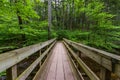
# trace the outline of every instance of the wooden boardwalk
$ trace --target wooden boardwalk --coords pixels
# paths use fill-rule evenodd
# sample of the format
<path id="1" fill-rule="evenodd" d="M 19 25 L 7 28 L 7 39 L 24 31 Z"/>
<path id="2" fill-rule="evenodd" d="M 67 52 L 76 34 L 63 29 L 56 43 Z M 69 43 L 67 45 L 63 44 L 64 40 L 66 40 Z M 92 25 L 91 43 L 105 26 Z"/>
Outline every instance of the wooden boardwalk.
<path id="1" fill-rule="evenodd" d="M 67 52 L 62 42 L 58 42 L 54 48 L 52 54 L 49 59 L 47 63 L 47 65 L 44 70 L 42 74 L 40 76 L 39 80 L 75 80 L 75 76 L 73 75 L 72 68 L 70 65 L 70 63 L 68 57 Z"/>
<path id="2" fill-rule="evenodd" d="M 80 43 L 75 42 L 67 39 L 63 39 L 64 44 L 61 42 L 57 42 L 56 44 L 56 38 L 49 40 L 42 43 L 40 43 L 25 47 L 7 52 L 0 54 L 0 73 L 4 71 L 6 71 L 7 75 L 6 74 L 7 78 L 6 80 L 87 80 L 112 80 L 120 80 L 120 56 L 100 50 L 84 45 Z M 37 56 L 26 68 L 25 66 L 25 70 L 22 70 L 20 74 L 18 73 L 19 69 L 19 64 L 20 64 L 24 66 L 26 65 L 24 64 L 26 59 L 30 59 L 30 61 L 32 57 Z M 90 59 L 89 61 L 88 59 L 86 60 L 90 62 L 84 62 L 86 61 L 83 55 Z M 96 65 L 92 64 L 90 63 L 96 63 Z M 69 50 L 69 54 L 68 56 L 68 52 Z M 42 66 L 41 64 L 42 62 Z"/>

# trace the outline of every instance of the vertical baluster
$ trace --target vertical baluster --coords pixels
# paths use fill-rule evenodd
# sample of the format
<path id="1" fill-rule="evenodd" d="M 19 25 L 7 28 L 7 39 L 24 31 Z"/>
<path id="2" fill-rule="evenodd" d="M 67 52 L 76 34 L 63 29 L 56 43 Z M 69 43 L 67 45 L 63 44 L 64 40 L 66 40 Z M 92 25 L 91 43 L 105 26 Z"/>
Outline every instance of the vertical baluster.
<path id="1" fill-rule="evenodd" d="M 7 80 L 15 80 L 17 77 L 17 65 L 12 66 L 11 68 L 7 69 Z"/>
<path id="2" fill-rule="evenodd" d="M 77 55 L 79 58 L 80 53 L 79 55 L 79 51 L 77 51 Z M 78 69 L 79 65 L 78 62 L 76 66 L 77 66 Z"/>
<path id="3" fill-rule="evenodd" d="M 100 78 L 101 80 L 105 80 L 106 69 L 102 67 L 100 69 Z"/>
<path id="4" fill-rule="evenodd" d="M 101 67 L 100 70 L 100 79 L 103 80 L 111 80 L 111 72 L 103 67 Z"/>
<path id="5" fill-rule="evenodd" d="M 42 53 L 41 55 L 41 50 L 39 50 L 39 54 L 41 57 Z M 41 60 L 39 66 L 40 64 L 40 68 L 42 64 Z"/>

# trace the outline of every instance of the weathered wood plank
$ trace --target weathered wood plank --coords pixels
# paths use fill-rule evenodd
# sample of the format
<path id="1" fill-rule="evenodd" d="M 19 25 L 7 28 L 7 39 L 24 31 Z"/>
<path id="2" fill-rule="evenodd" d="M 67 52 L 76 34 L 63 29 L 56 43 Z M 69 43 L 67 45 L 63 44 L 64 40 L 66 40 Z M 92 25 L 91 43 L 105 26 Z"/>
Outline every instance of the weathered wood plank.
<path id="1" fill-rule="evenodd" d="M 42 64 L 40 68 L 34 77 L 33 80 L 44 80 L 45 77 L 46 79 L 47 74 L 44 73 L 47 73 L 49 68 L 51 64 L 52 59 L 54 56 L 54 54 L 52 54 L 53 50 L 50 52 L 50 55 L 49 53 L 46 59 L 43 64 Z"/>
<path id="2" fill-rule="evenodd" d="M 44 56 L 48 54 L 49 50 L 54 46 L 55 42 L 42 54 L 38 59 L 36 59 L 24 72 L 15 80 L 25 80 L 28 76 L 39 63 L 44 57 Z"/>
<path id="3" fill-rule="evenodd" d="M 63 40 L 68 44 L 72 46 L 76 49 L 80 51 L 90 58 L 95 61 L 102 66 L 111 71 L 113 71 L 113 73 L 116 73 L 120 78 L 120 69 L 119 71 L 120 67 L 120 56 L 110 53 L 100 50 L 87 46 L 82 44 L 78 43 L 65 39 Z M 116 65 L 113 65 L 114 64 Z M 113 67 L 114 66 L 116 67 Z"/>
<path id="4" fill-rule="evenodd" d="M 42 54 L 40 49 L 39 52 L 40 57 Z M 39 66 L 40 64 L 40 68 L 42 63 L 40 60 Z"/>
<path id="5" fill-rule="evenodd" d="M 70 44 L 75 44 L 84 48 L 90 50 L 94 52 L 100 53 L 100 55 L 103 55 L 107 57 L 111 57 L 112 58 L 120 61 L 120 56 L 110 53 L 104 51 L 91 47 L 85 45 L 75 42 L 65 39 L 64 40 L 66 41 Z"/>
<path id="6" fill-rule="evenodd" d="M 115 54 L 106 52 L 95 48 L 91 47 L 78 43 L 65 39 L 63 40 L 65 41 L 69 44 L 71 45 L 74 44 L 78 46 L 79 48 L 79 46 L 84 48 L 84 49 L 92 51 L 97 53 L 98 54 L 99 52 L 99 55 L 103 55 L 103 56 L 115 59 L 120 61 L 120 56 L 116 55 Z"/>
<path id="7" fill-rule="evenodd" d="M 84 80 L 84 79 L 81 73 L 78 69 L 70 55 L 69 52 L 67 52 L 68 56 L 67 56 L 69 60 L 69 62 L 71 66 L 70 66 L 72 71 L 74 75 L 75 76 L 77 77 L 73 77 L 76 79 L 74 80 Z M 64 44 L 66 43 L 64 42 L 63 42 Z"/>
<path id="8" fill-rule="evenodd" d="M 37 73 L 34 79 L 32 80 L 77 80 L 73 78 L 76 77 L 76 75 L 75 77 L 73 73 L 72 73 L 68 59 L 65 58 L 67 58 L 66 54 L 67 56 L 67 51 L 65 50 L 63 46 L 65 46 L 60 42 L 58 42 L 53 50 L 52 56 L 50 58 L 46 66 L 43 64 L 41 68 Z M 47 68 L 47 72 L 45 69 L 49 66 L 49 68 Z M 49 65 L 50 62 L 51 65 Z M 45 75 L 44 73 L 45 71 Z M 78 80 L 80 80 L 79 78 Z M 44 76 L 41 76 L 42 75 Z M 44 78 L 45 77 L 47 78 Z"/>
<path id="9" fill-rule="evenodd" d="M 105 80 L 106 74 L 106 69 L 102 67 L 101 66 L 100 73 L 100 78 L 101 80 Z"/>
<path id="10" fill-rule="evenodd" d="M 65 74 L 64 76 L 65 73 L 63 69 L 63 58 L 62 53 L 64 53 L 63 46 L 60 42 L 56 50 L 58 51 L 57 54 L 57 63 L 56 76 L 56 80 L 65 80 L 64 78 Z M 67 75 L 68 75 L 68 74 L 67 73 Z"/>
<path id="11" fill-rule="evenodd" d="M 55 54 L 52 60 L 51 67 L 50 65 L 49 69 L 47 73 L 46 80 L 56 80 L 56 69 L 57 65 L 56 61 L 57 63 L 57 58 L 56 54 Z"/>
<path id="12" fill-rule="evenodd" d="M 0 72 L 1 72 L 11 67 L 24 59 L 33 54 L 39 50 L 50 44 L 56 40 L 54 39 L 47 41 L 43 43 L 38 44 L 30 46 L 15 50 L 1 54 L 0 55 Z"/>
<path id="13" fill-rule="evenodd" d="M 63 63 L 65 76 L 65 80 L 83 80 L 79 78 L 77 78 L 77 74 L 75 74 L 74 69 L 75 67 L 71 65 L 73 64 L 69 61 L 71 60 L 69 56 L 68 58 L 68 55 L 66 54 L 68 54 L 67 49 L 66 51 L 66 46 L 64 49 L 67 53 L 62 54 L 64 56 L 63 59 Z M 72 76 L 73 75 L 75 76 Z"/>
<path id="14" fill-rule="evenodd" d="M 69 51 L 76 60 L 78 63 L 89 77 L 91 80 L 100 80 L 92 70 L 76 55 L 78 54 L 75 54 L 71 48 L 65 43 L 66 46 Z"/>
<path id="15" fill-rule="evenodd" d="M 115 64 L 115 72 L 113 73 L 117 74 L 117 77 L 118 75 L 120 79 L 120 62 L 119 64 Z"/>
<path id="16" fill-rule="evenodd" d="M 65 39 L 65 40 L 68 44 L 72 46 L 83 53 L 87 56 L 95 61 L 109 70 L 112 71 L 112 59 L 115 59 L 119 61 L 120 60 L 120 56 L 115 55 L 111 53 L 109 53 L 99 50 L 93 48 L 80 44 L 70 41 Z"/>
<path id="17" fill-rule="evenodd" d="M 15 65 L 13 66 L 5 71 L 8 71 L 6 72 L 7 74 L 7 80 L 15 80 L 17 77 L 17 65 Z"/>
<path id="18" fill-rule="evenodd" d="M 110 58 L 106 58 L 105 56 L 105 58 L 102 56 L 98 54 L 97 53 L 90 50 L 86 50 L 86 49 L 80 46 L 73 44 L 69 44 L 71 45 L 75 48 L 83 53 L 87 56 L 95 61 L 103 66 L 107 68 L 107 69 L 112 71 L 112 63 Z M 104 62 L 106 61 L 108 61 L 109 62 Z M 105 64 L 106 63 L 108 64 Z M 104 61 L 104 60 L 105 60 L 105 61 Z"/>

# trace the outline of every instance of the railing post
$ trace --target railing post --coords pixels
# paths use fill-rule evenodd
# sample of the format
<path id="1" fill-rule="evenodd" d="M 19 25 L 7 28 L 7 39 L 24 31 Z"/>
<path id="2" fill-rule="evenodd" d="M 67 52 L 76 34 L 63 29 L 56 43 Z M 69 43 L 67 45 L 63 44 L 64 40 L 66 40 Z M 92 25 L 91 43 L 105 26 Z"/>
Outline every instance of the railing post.
<path id="1" fill-rule="evenodd" d="M 79 50 L 78 53 L 77 53 L 80 58 L 82 57 L 81 54 L 81 52 Z"/>
<path id="2" fill-rule="evenodd" d="M 79 51 L 77 51 L 77 56 L 80 57 L 81 56 Z M 78 62 L 76 66 L 77 66 L 78 69 L 79 65 Z"/>
<path id="3" fill-rule="evenodd" d="M 42 53 L 41 55 L 41 50 L 39 50 L 39 54 L 41 57 Z M 40 64 L 40 68 L 42 64 L 41 60 L 39 66 Z"/>
<path id="4" fill-rule="evenodd" d="M 120 65 L 116 64 L 115 67 L 115 72 L 114 72 L 116 79 L 120 79 L 120 72 L 119 74 L 120 70 Z M 118 75 L 117 76 L 117 74 L 118 74 Z"/>
<path id="5" fill-rule="evenodd" d="M 102 67 L 100 69 L 100 78 L 101 80 L 105 80 L 106 69 Z"/>
<path id="6" fill-rule="evenodd" d="M 7 69 L 7 80 L 15 80 L 17 77 L 17 65 L 12 66 L 11 68 Z"/>
<path id="7" fill-rule="evenodd" d="M 111 80 L 111 72 L 103 67 L 101 67 L 100 70 L 100 79 L 103 80 Z"/>
<path id="8" fill-rule="evenodd" d="M 115 59 L 112 59 L 112 78 L 116 80 L 120 80 L 120 68 L 119 61 Z"/>
<path id="9" fill-rule="evenodd" d="M 49 48 L 49 45 L 47 45 L 46 50 Z M 45 55 L 48 56 L 48 55 L 49 54 Z"/>

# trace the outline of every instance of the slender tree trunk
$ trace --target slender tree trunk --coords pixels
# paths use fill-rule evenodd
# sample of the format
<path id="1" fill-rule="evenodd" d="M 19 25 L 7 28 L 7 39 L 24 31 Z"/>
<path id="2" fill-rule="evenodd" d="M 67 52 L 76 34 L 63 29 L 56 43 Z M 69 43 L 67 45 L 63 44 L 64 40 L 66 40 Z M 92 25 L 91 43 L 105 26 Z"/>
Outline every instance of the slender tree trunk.
<path id="1" fill-rule="evenodd" d="M 18 21 L 21 31 L 23 29 L 23 25 L 22 27 L 23 22 L 21 16 L 17 15 L 18 19 Z M 26 41 L 25 34 L 23 34 L 21 35 L 22 39 L 22 40 L 24 44 L 25 39 Z"/>
<path id="2" fill-rule="evenodd" d="M 51 0 L 48 0 L 48 41 L 51 37 Z"/>
<path id="3" fill-rule="evenodd" d="M 17 12 L 16 13 L 18 20 L 18 22 L 20 30 L 23 30 L 23 25 L 22 27 L 23 22 L 22 17 L 19 15 L 20 13 L 18 9 L 16 10 Z M 25 34 L 21 34 L 21 40 L 24 44 L 26 39 L 25 37 Z M 19 1 L 16 0 L 12 2 L 16 3 Z"/>

